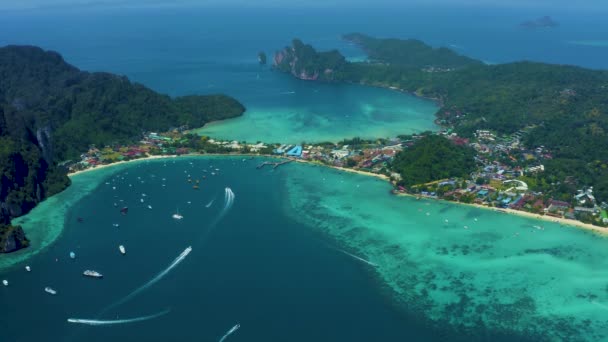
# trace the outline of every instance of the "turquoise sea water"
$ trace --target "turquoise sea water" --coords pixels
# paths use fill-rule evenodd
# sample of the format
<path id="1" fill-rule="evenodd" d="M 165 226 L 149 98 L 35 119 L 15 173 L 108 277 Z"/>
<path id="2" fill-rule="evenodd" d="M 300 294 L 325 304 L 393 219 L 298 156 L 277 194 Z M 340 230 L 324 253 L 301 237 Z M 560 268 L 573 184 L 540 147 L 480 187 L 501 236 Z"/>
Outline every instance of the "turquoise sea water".
<path id="1" fill-rule="evenodd" d="M 83 341 L 110 340 L 164 341 L 180 339 L 215 341 L 238 322 L 242 327 L 227 341 L 423 341 L 526 340 L 603 341 L 608 333 L 605 317 L 608 307 L 606 239 L 578 230 L 467 207 L 389 196 L 389 185 L 379 180 L 306 165 L 287 165 L 275 171 L 254 169 L 261 159 L 201 158 L 122 165 L 74 177 L 74 185 L 18 220 L 32 240 L 32 248 L 0 257 L 0 278 L 10 281 L 10 287 L 0 287 L 0 303 L 10 314 L 0 316 L 0 332 L 11 341 Z M 434 104 L 394 92 L 351 85 L 326 85 L 301 81 L 257 65 L 256 56 L 261 49 L 270 54 L 297 36 L 321 49 L 338 48 L 351 59 L 366 58 L 360 50 L 339 40 L 341 33 L 356 31 L 387 37 L 419 38 L 437 46 L 450 46 L 462 53 L 493 63 L 525 59 L 608 68 L 605 47 L 599 46 L 608 30 L 602 13 L 551 13 L 562 24 L 558 29 L 530 31 L 518 29 L 518 23 L 547 13 L 440 8 L 427 9 L 393 8 L 389 10 L 232 10 L 192 8 L 148 9 L 108 9 L 101 6 L 93 10 L 69 9 L 42 11 L 0 12 L 0 44 L 33 44 L 59 51 L 72 63 L 85 70 L 118 72 L 157 90 L 173 95 L 222 92 L 235 96 L 249 108 L 245 117 L 205 128 L 207 133 L 234 139 L 277 141 L 327 140 L 370 135 L 385 136 L 432 128 Z M 194 251 L 167 276 L 131 300 L 100 315 L 102 311 L 154 277 L 190 244 Z M 101 327 L 74 326 L 65 322 L 68 317 L 114 320 L 149 315 L 169 308 L 171 312 L 153 321 Z M 234 205 L 217 224 L 226 185 L 236 193 Z M 89 267 L 105 274 L 101 282 L 83 278 L 80 273 Z M 188 172 L 203 181 L 198 192 L 185 180 Z M 122 217 L 113 203 L 129 205 L 130 213 Z M 170 218 L 177 209 L 186 217 L 179 223 Z M 48 285 L 59 293 L 53 297 L 42 291 Z M 120 256 L 117 245 L 125 244 L 128 255 Z M 75 262 L 68 259 L 69 250 L 78 254 Z M 374 268 L 357 257 L 378 265 Z"/>
<path id="2" fill-rule="evenodd" d="M 337 141 L 343 138 L 355 137 L 368 138 L 390 138 L 402 134 L 409 134 L 438 129 L 431 117 L 437 108 L 432 102 L 394 91 L 353 85 L 314 84 L 293 79 L 287 91 L 282 93 L 280 100 L 273 96 L 268 99 L 268 106 L 251 106 L 242 118 L 233 119 L 207 125 L 197 133 L 219 138 L 253 142 L 259 141 L 289 143 Z M 276 77 L 267 72 L 261 75 L 272 77 Z"/>
<path id="3" fill-rule="evenodd" d="M 581 230 L 448 203 L 391 196 L 389 184 L 381 180 L 310 165 L 288 164 L 276 170 L 255 168 L 263 159 L 202 157 L 160 160 L 120 166 L 77 176 L 73 189 L 83 196 L 67 210 L 62 237 L 29 260 L 0 271 L 0 278 L 9 280 L 10 286 L 0 288 L 0 302 L 11 308 L 11 314 L 0 316 L 0 329 L 15 341 L 34 341 L 51 338 L 57 341 L 136 340 L 157 341 L 179 338 L 194 338 L 205 341 L 217 340 L 234 324 L 242 325 L 230 340 L 309 341 L 481 340 L 541 340 L 596 341 L 606 339 L 608 324 L 605 313 L 608 308 L 606 239 Z M 66 323 L 66 318 L 125 319 L 158 312 L 168 308 L 170 313 L 153 321 L 100 327 L 78 326 Z M 164 278 L 125 303 L 104 311 L 167 267 L 189 245 L 194 251 Z M 38 210 L 22 219 L 29 233 L 46 214 Z M 224 203 L 225 186 L 235 192 L 234 204 L 218 222 Z M 89 267 L 105 274 L 104 280 L 85 279 L 80 273 Z M 187 180 L 188 175 L 202 182 L 197 192 Z M 59 294 L 51 297 L 43 291 L 44 286 L 52 286 Z M 170 217 L 178 210 L 185 218 L 178 222 Z M 120 255 L 116 246 L 124 244 L 128 255 Z M 128 205 L 129 214 L 122 216 L 118 209 Z M 68 258 L 70 250 L 77 254 L 75 261 Z M 33 268 L 29 273 L 22 268 L 26 263 Z M 374 268 L 356 256 L 379 266 Z M 38 329 L 26 329 L 34 321 Z M 88 182 L 77 181 L 86 175 Z"/>
<path id="4" fill-rule="evenodd" d="M 362 32 L 382 37 L 417 38 L 436 46 L 447 46 L 460 53 L 493 63 L 528 60 L 606 68 L 608 50 L 598 44 L 574 45 L 570 42 L 595 42 L 604 40 L 608 27 L 601 13 L 553 10 L 549 13 L 539 13 L 534 9 L 514 11 L 492 9 L 410 6 L 369 9 L 329 9 L 317 10 L 297 8 L 265 9 L 236 9 L 177 6 L 164 8 L 118 8 L 99 5 L 88 10 L 82 7 L 24 11 L 0 12 L 0 44 L 33 44 L 58 51 L 71 63 L 84 70 L 113 72 L 125 75 L 154 89 L 174 96 L 191 94 L 226 93 L 240 99 L 248 109 L 244 117 L 213 125 L 202 130 L 201 134 L 238 140 L 282 142 L 337 140 L 354 137 L 391 136 L 435 128 L 433 121 L 437 108 L 433 103 L 386 90 L 365 88 L 348 85 L 325 85 L 295 80 L 291 77 L 257 65 L 257 52 L 264 51 L 270 56 L 297 37 L 321 49 L 338 49 L 350 59 L 359 60 L 366 57 L 362 50 L 340 40 L 340 35 L 349 32 Z M 558 28 L 542 30 L 525 30 L 518 27 L 519 22 L 548 14 L 561 23 Z"/>

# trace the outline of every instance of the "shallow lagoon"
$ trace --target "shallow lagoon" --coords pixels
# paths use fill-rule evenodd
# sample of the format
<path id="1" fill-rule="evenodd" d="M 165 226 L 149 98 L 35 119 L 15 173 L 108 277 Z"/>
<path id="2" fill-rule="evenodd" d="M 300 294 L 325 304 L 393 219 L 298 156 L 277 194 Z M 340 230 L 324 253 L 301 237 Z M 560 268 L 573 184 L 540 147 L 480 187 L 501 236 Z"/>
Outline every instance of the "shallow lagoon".
<path id="1" fill-rule="evenodd" d="M 276 72 L 266 71 L 261 74 L 279 81 L 281 89 L 267 86 L 252 105 L 248 106 L 246 113 L 241 117 L 211 124 L 196 131 L 200 134 L 216 138 L 252 142 L 262 141 L 267 142 L 290 143 L 338 141 L 347 138 L 359 137 L 371 139 L 378 138 L 391 138 L 401 134 L 409 134 L 438 129 L 433 122 L 437 107 L 433 102 L 395 91 L 356 85 L 315 83 L 293 79 L 287 79 L 289 75 L 277 75 Z"/>
<path id="2" fill-rule="evenodd" d="M 12 308 L 12 314 L 0 317 L 0 328 L 21 341 L 32 341 L 51 336 L 56 340 L 86 340 L 139 338 L 149 340 L 183 337 L 216 340 L 236 322 L 242 327 L 230 340 L 282 340 L 288 335 L 290 341 L 361 341 L 466 339 L 520 340 L 524 338 L 601 341 L 608 331 L 605 318 L 608 278 L 606 239 L 575 228 L 446 203 L 391 196 L 386 181 L 310 165 L 288 164 L 276 170 L 255 168 L 262 159 L 205 157 L 161 160 L 124 165 L 83 174 L 88 182 L 76 182 L 70 190 L 90 194 L 70 204 L 61 238 L 27 261 L 34 271 L 24 272 L 24 262 L 0 272 L 12 285 L 0 289 L 0 301 Z M 153 321 L 107 327 L 80 327 L 64 323 L 67 317 L 95 318 L 101 310 L 152 278 L 190 244 L 194 251 L 165 278 L 130 301 L 98 318 L 106 319 L 129 318 L 171 309 L 170 313 Z M 233 206 L 214 228 L 227 185 L 237 194 Z M 22 219 L 28 233 L 47 213 L 36 211 Z M 86 268 L 97 269 L 107 276 L 101 281 L 85 279 L 79 274 Z M 112 203 L 121 200 L 130 207 L 129 214 L 122 217 Z M 198 192 L 186 180 L 188 174 L 202 182 Z M 380 265 L 377 269 L 340 251 L 347 252 Z M 60 294 L 51 297 L 42 291 L 44 286 L 53 286 Z M 172 221 L 171 214 L 178 210 L 186 217 L 180 222 Z M 118 254 L 117 244 L 125 244 L 127 256 Z M 40 322 L 35 332 L 25 327 L 33 321 Z M 71 249 L 78 255 L 74 262 L 66 256 Z"/>

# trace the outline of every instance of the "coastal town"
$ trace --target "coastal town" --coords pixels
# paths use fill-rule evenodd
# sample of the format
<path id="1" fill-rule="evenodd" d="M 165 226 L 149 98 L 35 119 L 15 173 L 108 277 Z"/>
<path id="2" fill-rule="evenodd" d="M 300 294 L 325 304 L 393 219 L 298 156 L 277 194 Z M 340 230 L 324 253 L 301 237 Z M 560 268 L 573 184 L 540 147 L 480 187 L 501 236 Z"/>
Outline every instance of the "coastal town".
<path id="1" fill-rule="evenodd" d="M 538 184 L 538 175 L 546 171 L 544 163 L 552 158 L 552 152 L 541 145 L 530 150 L 523 146 L 522 141 L 529 129 L 523 129 L 509 136 L 499 136 L 488 130 L 477 130 L 472 139 L 462 138 L 447 128 L 435 133 L 428 132 L 401 136 L 391 139 L 368 140 L 356 138 L 335 143 L 306 144 L 269 144 L 260 142 L 252 143 L 214 139 L 189 132 L 186 127 L 179 127 L 163 133 L 149 132 L 144 133 L 139 143 L 130 145 L 115 144 L 102 147 L 93 146 L 75 162 L 67 162 L 65 166 L 73 173 L 102 165 L 154 156 L 172 156 L 206 154 L 230 154 L 277 157 L 313 163 L 385 177 L 394 185 L 393 194 L 407 194 L 422 198 L 440 199 L 495 208 L 495 210 L 515 210 L 536 215 L 545 218 L 565 219 L 603 227 L 608 227 L 608 204 L 595 198 L 592 186 L 582 187 L 567 195 L 553 194 Z M 469 147 L 475 151 L 476 170 L 467 177 L 443 179 L 407 187 L 401 185 L 402 175 L 392 169 L 391 164 L 397 153 L 411 147 L 421 138 L 430 134 L 442 135 L 457 145 Z"/>

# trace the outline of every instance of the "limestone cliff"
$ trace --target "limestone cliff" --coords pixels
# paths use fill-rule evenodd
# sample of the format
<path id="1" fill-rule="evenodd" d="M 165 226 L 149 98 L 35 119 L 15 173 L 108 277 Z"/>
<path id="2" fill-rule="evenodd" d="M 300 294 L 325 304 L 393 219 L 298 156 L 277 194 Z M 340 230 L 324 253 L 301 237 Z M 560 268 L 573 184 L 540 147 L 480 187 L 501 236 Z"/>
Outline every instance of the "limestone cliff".
<path id="1" fill-rule="evenodd" d="M 304 80 L 314 80 L 331 81 L 336 80 L 336 76 L 347 64 L 345 58 L 336 50 L 324 52 L 318 52 L 310 45 L 305 44 L 295 38 L 291 47 L 287 47 L 275 53 L 273 60 L 274 69 L 289 73 L 298 78 Z"/>
<path id="2" fill-rule="evenodd" d="M 26 238 L 22 228 L 20 227 L 8 226 L 0 227 L 0 253 L 8 253 L 16 251 L 29 245 L 29 240 Z"/>

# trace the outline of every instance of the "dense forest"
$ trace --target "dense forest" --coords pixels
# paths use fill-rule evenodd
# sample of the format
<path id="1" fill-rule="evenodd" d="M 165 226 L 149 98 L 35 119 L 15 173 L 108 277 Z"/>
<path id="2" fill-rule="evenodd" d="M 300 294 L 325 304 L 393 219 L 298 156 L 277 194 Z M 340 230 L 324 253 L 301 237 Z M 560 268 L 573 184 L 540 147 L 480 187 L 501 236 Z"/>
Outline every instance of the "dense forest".
<path id="1" fill-rule="evenodd" d="M 530 147 L 544 146 L 552 152 L 553 158 L 548 164 L 547 170 L 542 176 L 546 183 L 563 186 L 567 182 L 573 188 L 593 185 L 598 198 L 608 198 L 608 72 L 570 66 L 528 62 L 488 65 L 457 54 L 445 48 L 435 49 L 418 41 L 390 39 L 377 39 L 359 34 L 348 34 L 345 38 L 361 46 L 370 56 L 370 61 L 353 63 L 345 62 L 328 80 L 343 81 L 385 87 L 393 87 L 425 97 L 434 99 L 442 106 L 437 114 L 437 122 L 453 128 L 460 136 L 471 137 L 475 129 L 488 129 L 500 134 L 511 134 L 525 127 L 532 128 L 524 143 Z M 308 47 L 306 55 L 315 55 Z M 318 63 L 321 59 L 313 57 L 312 62 Z M 322 65 L 315 65 L 318 70 L 324 69 Z"/>
<path id="2" fill-rule="evenodd" d="M 413 185 L 428 183 L 429 182 L 454 177 L 467 177 L 475 169 L 474 152 L 471 148 L 456 145 L 442 135 L 427 135 L 419 140 L 410 148 L 404 150 L 397 154 L 391 166 L 393 169 L 399 172 L 402 178 L 400 184 L 410 188 Z"/>
<path id="3" fill-rule="evenodd" d="M 460 55 L 449 49 L 442 47 L 438 48 L 434 48 L 418 40 L 412 39 L 405 40 L 399 39 L 378 39 L 357 33 L 343 35 L 344 40 L 357 44 L 362 47 L 367 54 L 370 61 L 377 61 L 381 63 L 386 63 L 395 66 L 417 68 L 433 67 L 445 69 L 452 69 L 483 64 L 479 61 L 465 56 Z"/>
<path id="4" fill-rule="evenodd" d="M 180 126 L 200 127 L 210 121 L 240 116 L 246 110 L 238 101 L 225 95 L 187 96 L 173 99 L 130 81 L 125 77 L 104 73 L 83 72 L 65 62 L 61 56 L 57 53 L 30 46 L 7 46 L 0 49 L 0 238 L 0 245 L 10 232 L 13 237 L 22 235 L 18 227 L 9 227 L 10 218 L 24 214 L 45 198 L 64 189 L 69 183 L 64 170 L 58 165 L 63 161 L 76 158 L 92 144 L 100 146 L 112 143 L 128 143 L 140 138 L 143 131 L 164 130 Z"/>

